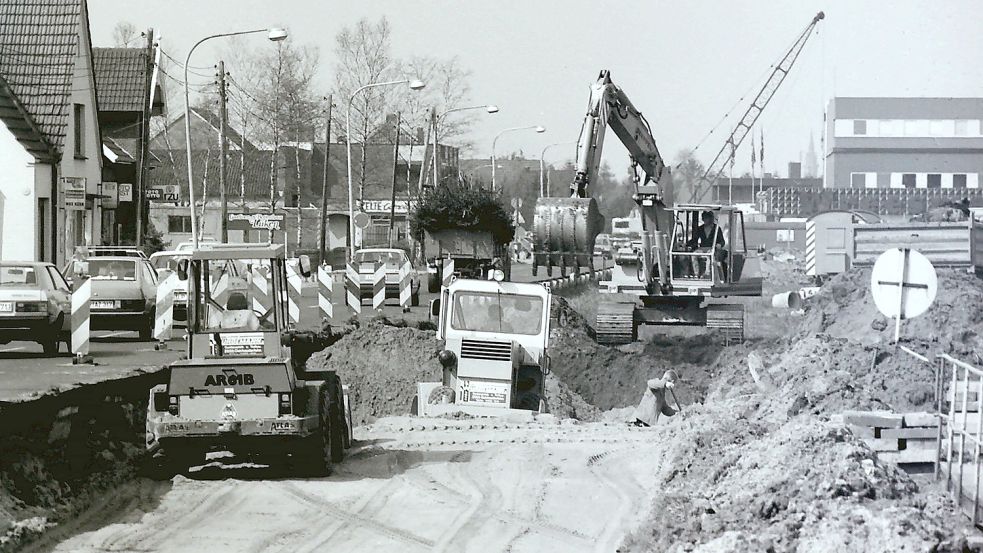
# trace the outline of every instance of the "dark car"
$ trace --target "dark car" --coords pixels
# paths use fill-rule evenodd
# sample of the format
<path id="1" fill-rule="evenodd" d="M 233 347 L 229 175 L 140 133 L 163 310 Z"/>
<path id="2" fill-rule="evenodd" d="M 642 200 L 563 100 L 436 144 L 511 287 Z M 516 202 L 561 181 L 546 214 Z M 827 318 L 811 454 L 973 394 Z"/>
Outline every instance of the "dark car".
<path id="1" fill-rule="evenodd" d="M 45 353 L 53 354 L 58 352 L 60 342 L 70 340 L 71 293 L 68 284 L 55 267 L 49 263 L 28 261 L 0 261 L 0 343 L 6 344 L 14 340 L 34 341 L 41 345 Z"/>

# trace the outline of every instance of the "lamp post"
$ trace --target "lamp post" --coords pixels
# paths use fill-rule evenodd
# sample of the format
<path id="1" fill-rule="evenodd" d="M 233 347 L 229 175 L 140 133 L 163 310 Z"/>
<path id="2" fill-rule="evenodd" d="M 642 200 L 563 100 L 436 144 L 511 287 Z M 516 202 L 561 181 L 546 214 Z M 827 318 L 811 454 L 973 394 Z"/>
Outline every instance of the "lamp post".
<path id="1" fill-rule="evenodd" d="M 436 119 L 434 126 L 434 151 L 433 158 L 434 186 L 440 182 L 439 168 L 437 158 L 437 146 L 439 143 L 439 129 L 441 122 L 445 116 L 453 112 L 478 109 L 484 109 L 487 113 L 492 114 L 499 112 L 498 106 L 491 104 L 486 105 L 482 105 L 451 108 L 441 113 Z"/>
<path id="2" fill-rule="evenodd" d="M 261 33 L 267 33 L 269 41 L 278 42 L 287 38 L 287 33 L 284 29 L 276 28 L 270 28 L 211 35 L 200 40 L 190 49 L 186 57 L 184 69 L 185 123 L 187 167 L 189 190 L 189 198 L 191 209 L 192 242 L 195 249 L 199 246 L 197 219 L 195 209 L 194 182 L 193 175 L 190 118 L 190 96 L 188 83 L 189 79 L 188 69 L 191 57 L 195 49 L 205 41 L 215 38 Z M 222 225 L 224 225 L 227 215 L 222 213 Z"/>
<path id="3" fill-rule="evenodd" d="M 544 182 L 544 172 L 545 168 L 544 163 L 544 158 L 546 151 L 553 147 L 563 145 L 575 144 L 579 141 L 568 141 L 566 142 L 562 142 L 550 144 L 544 147 L 541 153 L 540 160 L 540 197 L 547 197 L 547 191 Z"/>
<path id="4" fill-rule="evenodd" d="M 536 125 L 532 126 L 516 127 L 506 129 L 498 133 L 493 140 L 492 149 L 492 190 L 496 190 L 496 174 L 495 170 L 496 166 L 496 144 L 499 137 L 508 132 L 522 130 L 534 130 L 538 133 L 542 133 L 546 131 L 545 127 Z"/>
<path id="5" fill-rule="evenodd" d="M 349 200 L 349 243 L 347 259 L 349 262 L 352 258 L 355 244 L 354 243 L 355 227 L 354 220 L 354 202 L 352 168 L 351 143 L 351 110 L 353 102 L 358 93 L 369 88 L 383 86 L 403 84 L 408 84 L 411 90 L 419 90 L 425 87 L 425 83 L 419 80 L 414 80 L 405 79 L 401 80 L 367 84 L 355 90 L 349 99 L 346 112 L 346 143 L 348 190 Z M 364 154 L 364 143 L 363 145 L 363 156 Z"/>

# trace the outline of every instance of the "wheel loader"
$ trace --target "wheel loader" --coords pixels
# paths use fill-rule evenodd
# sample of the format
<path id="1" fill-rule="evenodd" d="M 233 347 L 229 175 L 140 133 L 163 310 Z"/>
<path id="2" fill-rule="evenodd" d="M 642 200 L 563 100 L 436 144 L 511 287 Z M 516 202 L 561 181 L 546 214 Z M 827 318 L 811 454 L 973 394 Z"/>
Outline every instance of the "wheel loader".
<path id="1" fill-rule="evenodd" d="M 339 339 L 328 331 L 299 331 L 288 322 L 286 264 L 283 245 L 225 244 L 194 251 L 177 266 L 179 278 L 188 282 L 187 357 L 170 365 L 168 381 L 150 390 L 146 424 L 146 443 L 156 474 L 172 474 L 204 461 L 205 452 L 215 449 L 248 455 L 281 455 L 292 472 L 313 475 L 329 473 L 332 463 L 340 462 L 352 441 L 351 407 L 347 389 L 335 372 L 307 370 L 307 358 Z M 238 283 L 220 296 L 213 296 L 217 280 L 232 270 L 239 276 Z M 310 275 L 310 261 L 302 255 L 297 272 Z"/>

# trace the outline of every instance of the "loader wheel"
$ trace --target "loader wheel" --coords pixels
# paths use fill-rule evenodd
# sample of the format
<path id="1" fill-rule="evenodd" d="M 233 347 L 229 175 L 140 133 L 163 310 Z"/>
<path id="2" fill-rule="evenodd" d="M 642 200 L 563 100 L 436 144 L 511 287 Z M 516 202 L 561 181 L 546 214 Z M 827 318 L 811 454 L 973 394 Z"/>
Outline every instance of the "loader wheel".
<path id="1" fill-rule="evenodd" d="M 347 425 L 345 420 L 342 389 L 337 374 L 327 380 L 326 392 L 322 398 L 321 421 L 326 445 L 326 449 L 331 463 L 340 463 L 344 457 L 344 445 L 347 432 Z"/>

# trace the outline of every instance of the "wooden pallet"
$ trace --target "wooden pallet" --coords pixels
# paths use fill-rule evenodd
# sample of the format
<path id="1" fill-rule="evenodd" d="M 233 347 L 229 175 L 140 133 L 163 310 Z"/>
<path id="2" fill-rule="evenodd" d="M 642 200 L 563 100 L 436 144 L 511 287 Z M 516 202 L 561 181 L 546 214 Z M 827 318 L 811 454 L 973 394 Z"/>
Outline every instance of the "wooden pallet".
<path id="1" fill-rule="evenodd" d="M 887 411 L 848 411 L 841 414 L 838 419 L 877 454 L 877 458 L 904 466 L 917 464 L 934 463 L 938 460 L 938 436 L 940 421 L 936 414 L 924 412 L 908 413 L 895 413 Z"/>

